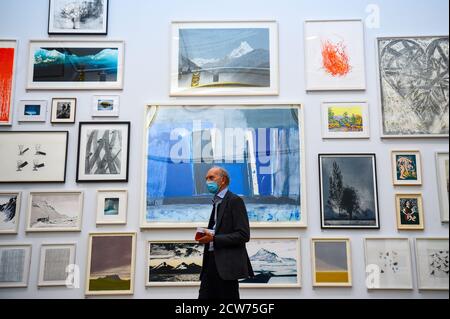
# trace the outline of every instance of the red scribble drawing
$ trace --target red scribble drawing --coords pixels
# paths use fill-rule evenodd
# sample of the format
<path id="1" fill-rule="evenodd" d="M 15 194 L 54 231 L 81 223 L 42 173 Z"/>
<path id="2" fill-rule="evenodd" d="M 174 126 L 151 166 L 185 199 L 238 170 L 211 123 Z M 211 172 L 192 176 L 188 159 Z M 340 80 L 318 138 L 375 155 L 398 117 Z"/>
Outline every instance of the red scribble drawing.
<path id="1" fill-rule="evenodd" d="M 322 43 L 322 50 L 323 66 L 326 72 L 330 74 L 334 77 L 339 77 L 346 76 L 351 70 L 348 54 L 347 55 L 345 44 L 342 42 L 335 44 L 328 40 Z"/>
<path id="2" fill-rule="evenodd" d="M 0 48 L 0 122 L 7 123 L 10 118 L 10 111 L 12 88 L 13 74 L 14 52 L 14 48 Z"/>

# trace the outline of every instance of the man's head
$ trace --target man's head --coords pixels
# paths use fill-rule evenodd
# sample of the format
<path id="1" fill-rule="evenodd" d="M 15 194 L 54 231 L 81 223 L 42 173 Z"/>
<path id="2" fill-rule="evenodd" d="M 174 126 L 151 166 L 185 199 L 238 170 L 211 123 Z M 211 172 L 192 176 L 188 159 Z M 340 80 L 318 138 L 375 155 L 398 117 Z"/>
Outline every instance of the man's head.
<path id="1" fill-rule="evenodd" d="M 216 194 L 225 188 L 230 184 L 230 178 L 228 172 L 224 169 L 220 167 L 215 166 L 208 171 L 206 177 L 205 177 L 208 189 L 211 193 Z"/>

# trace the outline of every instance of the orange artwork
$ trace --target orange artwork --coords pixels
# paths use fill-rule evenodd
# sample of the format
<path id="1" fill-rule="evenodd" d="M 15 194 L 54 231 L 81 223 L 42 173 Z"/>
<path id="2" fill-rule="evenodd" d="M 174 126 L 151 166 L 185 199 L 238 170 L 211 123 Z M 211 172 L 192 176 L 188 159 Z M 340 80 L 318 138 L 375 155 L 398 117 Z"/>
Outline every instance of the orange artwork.
<path id="1" fill-rule="evenodd" d="M 334 44 L 331 41 L 327 40 L 322 43 L 322 50 L 323 66 L 326 72 L 330 74 L 334 77 L 343 76 L 347 75 L 351 69 L 348 56 L 345 45 L 341 42 Z"/>
<path id="2" fill-rule="evenodd" d="M 10 123 L 10 109 L 12 94 L 13 75 L 14 55 L 14 48 L 0 48 L 0 123 Z"/>

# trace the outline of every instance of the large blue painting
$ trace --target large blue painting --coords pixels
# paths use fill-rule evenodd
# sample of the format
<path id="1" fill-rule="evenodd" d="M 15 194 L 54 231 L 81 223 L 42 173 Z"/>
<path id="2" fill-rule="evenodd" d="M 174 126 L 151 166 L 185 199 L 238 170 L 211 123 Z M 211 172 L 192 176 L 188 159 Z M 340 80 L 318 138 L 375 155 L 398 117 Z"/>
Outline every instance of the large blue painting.
<path id="1" fill-rule="evenodd" d="M 231 179 L 230 190 L 244 198 L 250 222 L 255 226 L 284 226 L 288 227 L 305 226 L 306 222 L 302 208 L 301 167 L 301 118 L 300 106 L 274 106 L 155 106 L 149 107 L 147 123 L 147 145 L 145 195 L 145 213 L 143 217 L 143 227 L 156 227 L 161 226 L 180 227 L 202 225 L 208 221 L 212 210 L 211 199 L 205 184 L 205 173 L 213 166 L 221 166 L 229 172 Z"/>

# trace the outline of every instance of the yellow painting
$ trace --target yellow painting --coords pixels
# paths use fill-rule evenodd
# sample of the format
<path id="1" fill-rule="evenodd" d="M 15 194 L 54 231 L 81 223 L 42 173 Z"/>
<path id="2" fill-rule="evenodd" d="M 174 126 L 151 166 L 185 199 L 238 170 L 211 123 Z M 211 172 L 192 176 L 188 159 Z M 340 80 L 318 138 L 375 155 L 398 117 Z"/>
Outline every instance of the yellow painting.
<path id="1" fill-rule="evenodd" d="M 330 132 L 363 132 L 364 128 L 363 117 L 363 106 L 353 105 L 355 106 L 328 106 L 328 128 Z"/>

